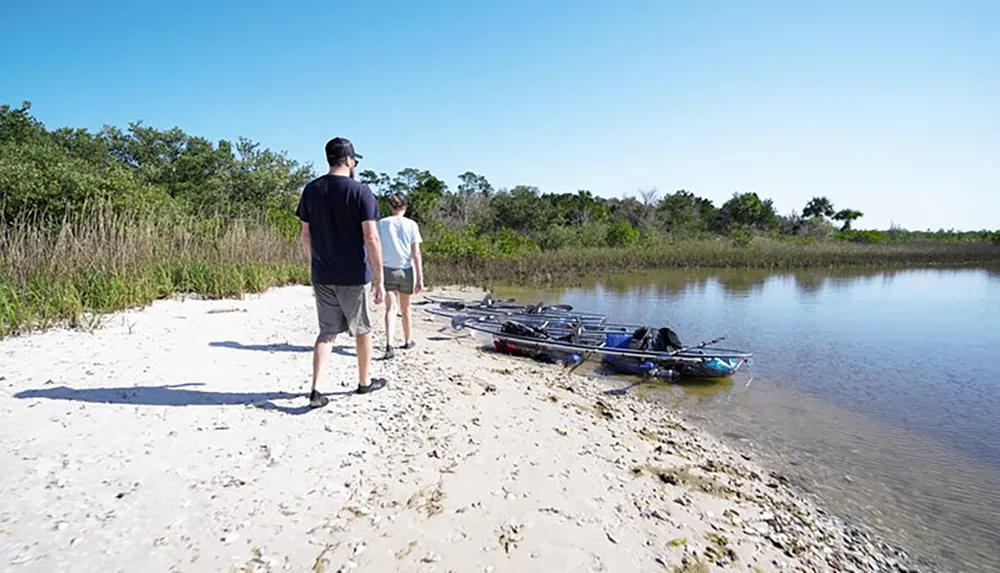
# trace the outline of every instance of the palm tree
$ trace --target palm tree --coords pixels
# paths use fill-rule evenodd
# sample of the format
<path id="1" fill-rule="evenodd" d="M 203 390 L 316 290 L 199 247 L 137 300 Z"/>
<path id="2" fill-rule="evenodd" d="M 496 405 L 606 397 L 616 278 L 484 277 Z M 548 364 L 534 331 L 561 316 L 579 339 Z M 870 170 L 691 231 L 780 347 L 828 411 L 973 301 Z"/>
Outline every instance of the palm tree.
<path id="1" fill-rule="evenodd" d="M 802 212 L 802 216 L 805 218 L 818 217 L 822 218 L 827 217 L 834 217 L 835 211 L 832 203 L 827 197 L 823 196 L 824 197 L 815 197 L 808 202 Z"/>
<path id="2" fill-rule="evenodd" d="M 839 221 L 843 221 L 842 231 L 850 230 L 852 221 L 862 217 L 863 213 L 860 211 L 849 209 L 843 209 L 835 214 L 832 218 Z"/>

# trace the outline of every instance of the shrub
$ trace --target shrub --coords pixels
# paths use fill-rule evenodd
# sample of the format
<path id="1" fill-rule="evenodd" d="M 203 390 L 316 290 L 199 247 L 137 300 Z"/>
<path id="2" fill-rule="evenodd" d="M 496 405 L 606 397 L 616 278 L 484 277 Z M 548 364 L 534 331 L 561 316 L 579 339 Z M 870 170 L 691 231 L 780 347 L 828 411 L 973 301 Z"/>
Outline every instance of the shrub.
<path id="1" fill-rule="evenodd" d="M 837 240 L 868 244 L 885 244 L 893 241 L 892 237 L 881 231 L 871 230 L 843 230 L 837 232 L 835 236 Z"/>
<path id="2" fill-rule="evenodd" d="M 527 236 L 510 229 L 505 228 L 499 231 L 494 237 L 492 243 L 493 249 L 496 254 L 503 255 L 515 255 L 525 253 L 536 252 L 540 250 L 539 246 L 531 239 Z"/>
<path id="3" fill-rule="evenodd" d="M 547 251 L 572 248 L 599 248 L 607 245 L 607 227 L 600 223 L 591 222 L 578 226 L 570 226 L 566 225 L 554 226 L 545 231 L 535 234 L 535 241 L 541 249 Z"/>
<path id="4" fill-rule="evenodd" d="M 755 235 L 753 231 L 749 226 L 741 224 L 733 224 L 730 229 L 730 238 L 734 247 L 743 248 L 749 247 L 753 242 L 755 238 Z"/>
<path id="5" fill-rule="evenodd" d="M 491 246 L 488 240 L 477 235 L 478 228 L 471 225 L 462 230 L 456 230 L 443 225 L 434 225 L 429 229 L 428 236 L 422 250 L 430 257 L 469 259 L 478 259 L 487 258 L 491 251 Z"/>
<path id="6" fill-rule="evenodd" d="M 624 248 L 634 245 L 639 241 L 640 233 L 638 229 L 629 222 L 622 220 L 617 220 L 610 224 L 606 233 L 606 244 L 611 247 L 616 248 Z"/>

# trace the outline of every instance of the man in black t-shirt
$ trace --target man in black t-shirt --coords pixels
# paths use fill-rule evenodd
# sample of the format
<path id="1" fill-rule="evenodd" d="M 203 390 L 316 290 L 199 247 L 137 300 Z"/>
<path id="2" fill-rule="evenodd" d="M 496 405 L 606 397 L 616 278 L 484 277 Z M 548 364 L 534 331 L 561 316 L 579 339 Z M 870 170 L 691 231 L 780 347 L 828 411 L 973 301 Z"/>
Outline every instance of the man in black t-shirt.
<path id="1" fill-rule="evenodd" d="M 311 260 L 311 277 L 317 308 L 319 332 L 314 348 L 312 388 L 310 398 L 310 407 L 324 407 L 330 400 L 318 392 L 317 385 L 338 334 L 345 332 L 355 337 L 359 372 L 358 394 L 365 394 L 382 388 L 387 384 L 384 379 L 369 380 L 368 373 L 372 349 L 368 283 L 372 283 L 371 294 L 375 304 L 381 304 L 384 294 L 381 246 L 377 229 L 378 209 L 377 200 L 368 186 L 354 180 L 356 166 L 360 157 L 348 139 L 337 137 L 326 143 L 326 154 L 331 171 L 305 185 L 297 210 L 297 216 L 301 220 L 303 245 Z"/>

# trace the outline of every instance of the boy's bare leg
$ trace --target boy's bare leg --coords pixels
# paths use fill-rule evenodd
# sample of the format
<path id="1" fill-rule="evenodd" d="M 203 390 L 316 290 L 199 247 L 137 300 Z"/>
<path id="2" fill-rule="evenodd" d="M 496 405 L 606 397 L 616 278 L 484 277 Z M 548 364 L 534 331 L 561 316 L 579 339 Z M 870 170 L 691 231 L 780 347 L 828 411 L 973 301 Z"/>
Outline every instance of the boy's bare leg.
<path id="1" fill-rule="evenodd" d="M 395 292 L 387 292 L 385 297 L 386 309 L 385 314 L 386 336 L 386 348 L 387 352 L 391 349 L 394 339 L 394 330 L 396 314 L 395 296 Z"/>
<path id="2" fill-rule="evenodd" d="M 400 304 L 402 316 L 402 324 L 404 336 L 404 347 L 411 347 L 412 338 L 411 333 L 411 296 L 401 292 L 399 295 L 400 297 Z"/>

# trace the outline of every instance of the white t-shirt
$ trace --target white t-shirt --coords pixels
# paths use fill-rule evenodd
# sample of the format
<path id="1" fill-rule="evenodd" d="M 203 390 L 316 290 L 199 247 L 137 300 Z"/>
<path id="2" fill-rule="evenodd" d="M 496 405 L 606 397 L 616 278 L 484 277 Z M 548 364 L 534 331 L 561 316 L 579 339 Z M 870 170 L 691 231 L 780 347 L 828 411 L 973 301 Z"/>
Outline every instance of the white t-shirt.
<path id="1" fill-rule="evenodd" d="M 401 216 L 387 216 L 378 221 L 377 226 L 382 247 L 383 265 L 390 268 L 401 269 L 408 269 L 412 267 L 412 245 L 422 241 L 418 225 L 414 220 Z"/>

